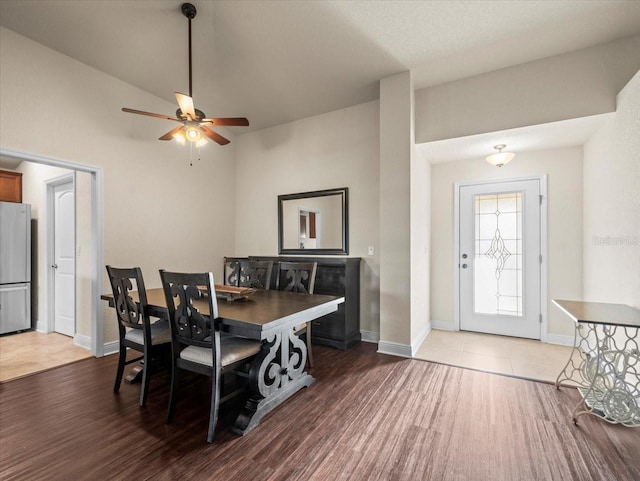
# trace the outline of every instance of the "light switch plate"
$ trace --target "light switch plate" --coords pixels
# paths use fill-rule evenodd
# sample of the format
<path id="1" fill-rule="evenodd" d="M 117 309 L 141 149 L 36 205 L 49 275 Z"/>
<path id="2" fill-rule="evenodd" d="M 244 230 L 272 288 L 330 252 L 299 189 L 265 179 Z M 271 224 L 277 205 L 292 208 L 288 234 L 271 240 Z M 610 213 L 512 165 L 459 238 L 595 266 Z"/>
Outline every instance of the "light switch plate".
<path id="1" fill-rule="evenodd" d="M 369 256 L 373 256 L 375 252 L 374 246 L 368 246 L 368 254 Z"/>

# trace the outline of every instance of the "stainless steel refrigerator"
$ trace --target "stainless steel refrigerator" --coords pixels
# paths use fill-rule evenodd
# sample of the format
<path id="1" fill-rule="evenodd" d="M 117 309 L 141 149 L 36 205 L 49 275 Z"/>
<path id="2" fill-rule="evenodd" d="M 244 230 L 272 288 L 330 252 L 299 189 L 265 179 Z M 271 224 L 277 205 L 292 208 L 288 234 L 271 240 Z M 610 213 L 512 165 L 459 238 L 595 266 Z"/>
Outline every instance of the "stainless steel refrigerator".
<path id="1" fill-rule="evenodd" d="M 7 202 L 0 202 L 0 334 L 8 333 L 31 328 L 31 206 L 26 204 Z"/>

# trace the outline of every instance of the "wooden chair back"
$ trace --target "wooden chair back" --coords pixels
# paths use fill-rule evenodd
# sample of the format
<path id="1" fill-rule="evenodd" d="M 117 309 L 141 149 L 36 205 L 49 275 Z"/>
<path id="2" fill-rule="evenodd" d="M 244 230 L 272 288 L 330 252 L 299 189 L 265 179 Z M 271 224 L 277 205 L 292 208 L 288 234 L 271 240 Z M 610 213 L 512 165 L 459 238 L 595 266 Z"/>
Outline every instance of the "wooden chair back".
<path id="1" fill-rule="evenodd" d="M 276 280 L 277 284 L 276 288 L 279 290 L 313 294 L 315 283 L 317 267 L 317 262 L 278 262 L 278 274 Z"/>
<path id="2" fill-rule="evenodd" d="M 141 270 L 139 267 L 129 268 L 117 268 L 107 265 L 106 268 L 112 289 L 119 327 L 121 334 L 124 338 L 125 328 L 142 329 L 148 332 L 150 323 L 147 313 L 147 303 L 146 292 Z M 134 301 L 130 294 L 133 291 L 137 291 L 139 302 Z"/>
<path id="3" fill-rule="evenodd" d="M 240 279 L 240 265 L 241 261 L 246 260 L 246 258 L 232 257 L 225 257 L 224 264 L 224 279 L 223 281 L 224 285 L 228 285 L 238 287 Z"/>
<path id="4" fill-rule="evenodd" d="M 269 290 L 270 288 L 271 278 L 273 265 L 273 261 L 259 261 L 243 260 L 240 262 L 239 281 L 238 287 L 252 287 Z"/>
<path id="5" fill-rule="evenodd" d="M 219 353 L 219 342 L 220 328 L 218 316 L 218 308 L 212 273 L 177 273 L 160 270 L 160 275 L 169 317 L 172 340 L 175 343 L 211 348 L 215 346 L 215 351 Z M 203 314 L 193 302 L 206 297 L 210 314 Z"/>

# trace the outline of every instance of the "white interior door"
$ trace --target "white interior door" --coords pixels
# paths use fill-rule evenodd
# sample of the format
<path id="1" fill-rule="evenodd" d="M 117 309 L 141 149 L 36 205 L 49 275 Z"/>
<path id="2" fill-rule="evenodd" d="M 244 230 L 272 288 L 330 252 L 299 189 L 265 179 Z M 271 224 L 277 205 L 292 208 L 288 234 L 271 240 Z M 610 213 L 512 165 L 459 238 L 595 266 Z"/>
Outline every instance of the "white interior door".
<path id="1" fill-rule="evenodd" d="M 541 279 L 540 202 L 540 180 L 529 180 L 491 183 L 463 186 L 459 189 L 460 255 L 459 263 L 460 293 L 460 329 L 465 330 L 536 339 L 540 339 L 541 327 L 540 293 Z"/>
<path id="2" fill-rule="evenodd" d="M 59 333 L 73 337 L 75 333 L 75 204 L 73 182 L 54 186 L 54 263 L 52 267 L 54 271 L 54 330 Z"/>

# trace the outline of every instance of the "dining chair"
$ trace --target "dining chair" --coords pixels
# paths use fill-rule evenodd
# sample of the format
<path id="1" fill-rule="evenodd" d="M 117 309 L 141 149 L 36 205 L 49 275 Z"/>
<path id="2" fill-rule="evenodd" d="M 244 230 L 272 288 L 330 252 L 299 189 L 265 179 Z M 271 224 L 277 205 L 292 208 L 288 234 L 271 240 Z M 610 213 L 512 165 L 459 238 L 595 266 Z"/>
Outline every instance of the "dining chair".
<path id="1" fill-rule="evenodd" d="M 171 390 L 166 423 L 171 423 L 174 417 L 181 369 L 213 377 L 207 440 L 210 444 L 213 440 L 217 423 L 219 404 L 241 393 L 244 388 L 238 389 L 221 397 L 221 381 L 224 374 L 237 370 L 248 363 L 260 352 L 261 342 L 221 333 L 221 322 L 218 316 L 218 307 L 212 273 L 176 273 L 159 270 L 170 321 L 172 348 L 172 363 Z"/>
<path id="2" fill-rule="evenodd" d="M 119 333 L 119 356 L 116 377 L 113 392 L 118 393 L 120 388 L 125 365 L 142 360 L 142 383 L 139 402 L 140 406 L 144 406 L 148 395 L 152 366 L 152 359 L 161 354 L 163 349 L 168 350 L 171 339 L 169 324 L 166 319 L 160 319 L 152 324 L 147 313 L 147 297 L 142 273 L 140 267 L 128 268 L 117 268 L 107 265 L 106 268 L 112 289 L 117 317 Z M 130 360 L 126 359 L 128 348 L 141 352 L 142 356 Z M 137 290 L 137 303 L 133 298 L 131 293 Z"/>
<path id="3" fill-rule="evenodd" d="M 269 290 L 270 289 L 273 261 L 263 261 L 241 260 L 240 262 L 238 287 L 252 287 Z"/>
<path id="4" fill-rule="evenodd" d="M 246 260 L 246 258 L 232 257 L 224 257 L 224 275 L 223 284 L 226 285 L 238 287 L 240 278 L 240 263 L 242 260 Z"/>
<path id="5" fill-rule="evenodd" d="M 283 261 L 278 263 L 278 271 L 276 279 L 276 290 L 313 294 L 315 284 L 317 268 L 317 262 L 285 262 Z M 295 332 L 298 336 L 305 334 L 309 367 L 313 368 L 313 357 L 311 341 L 311 322 L 295 327 Z"/>

